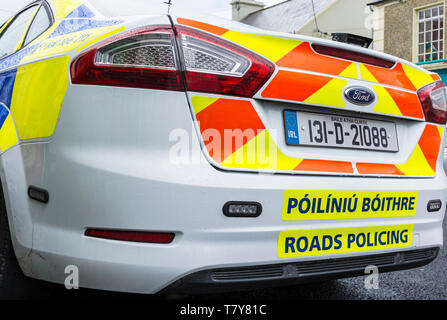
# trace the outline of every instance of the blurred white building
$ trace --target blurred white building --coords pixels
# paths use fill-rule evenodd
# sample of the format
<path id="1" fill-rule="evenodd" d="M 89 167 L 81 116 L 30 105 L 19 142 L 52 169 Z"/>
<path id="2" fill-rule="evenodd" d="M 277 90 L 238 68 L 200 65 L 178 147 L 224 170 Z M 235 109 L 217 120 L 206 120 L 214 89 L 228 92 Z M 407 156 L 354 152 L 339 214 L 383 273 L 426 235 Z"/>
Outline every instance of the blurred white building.
<path id="1" fill-rule="evenodd" d="M 231 2 L 233 19 L 250 25 L 269 30 L 293 33 L 325 38 L 331 38 L 331 33 L 348 33 L 368 38 L 372 38 L 373 31 L 372 24 L 372 13 L 366 4 L 371 1 L 365 0 L 287 0 L 271 6 L 265 6 L 262 2 L 255 0 L 234 0 Z"/>

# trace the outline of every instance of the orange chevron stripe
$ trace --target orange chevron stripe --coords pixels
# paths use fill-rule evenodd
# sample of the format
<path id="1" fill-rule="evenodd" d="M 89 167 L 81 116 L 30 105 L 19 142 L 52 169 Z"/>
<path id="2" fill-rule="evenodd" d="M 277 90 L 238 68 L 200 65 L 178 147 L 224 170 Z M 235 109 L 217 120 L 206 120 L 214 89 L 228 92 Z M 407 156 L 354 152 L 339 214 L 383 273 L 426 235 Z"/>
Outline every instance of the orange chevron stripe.
<path id="1" fill-rule="evenodd" d="M 277 66 L 310 71 L 338 75 L 353 63 L 351 62 L 315 53 L 308 42 L 304 42 L 298 46 L 282 58 L 275 64 L 279 65 Z"/>
<path id="2" fill-rule="evenodd" d="M 418 144 L 427 162 L 433 171 L 436 172 L 437 159 L 438 159 L 441 142 L 440 132 L 436 125 L 427 124 L 419 140 Z M 395 175 L 406 175 L 394 165 L 390 164 L 362 163 L 357 163 L 357 169 L 360 174 L 372 174 Z"/>
<path id="3" fill-rule="evenodd" d="M 401 64 L 402 63 L 398 63 L 391 69 L 383 68 L 375 66 L 369 65 L 364 65 L 371 73 L 376 79 L 380 83 L 384 84 L 398 87 L 403 88 L 409 90 L 416 91 L 415 87 L 408 77 L 406 75 Z"/>
<path id="4" fill-rule="evenodd" d="M 351 162 L 337 161 L 320 160 L 310 159 L 305 159 L 293 170 L 297 171 L 301 171 L 322 172 L 327 172 L 348 173 L 353 173 L 353 167 Z"/>
<path id="5" fill-rule="evenodd" d="M 304 101 L 315 93 L 334 78 L 295 72 L 280 70 L 274 78 L 262 93 L 262 97 L 275 99 L 279 99 L 297 101 Z"/>
<path id="6" fill-rule="evenodd" d="M 395 165 L 389 164 L 367 163 L 359 163 L 356 165 L 357 169 L 360 174 L 370 174 L 389 175 L 404 175 Z"/>
<path id="7" fill-rule="evenodd" d="M 178 18 L 177 21 L 180 24 L 185 25 L 199 29 L 215 34 L 221 36 L 230 30 L 223 28 L 209 24 L 197 21 L 184 18 Z"/>
<path id="8" fill-rule="evenodd" d="M 435 125 L 427 124 L 425 128 L 419 141 L 419 145 L 427 161 L 432 169 L 436 172 L 436 166 L 440 148 L 441 142 L 441 137 L 439 133 L 438 129 Z"/>
<path id="9" fill-rule="evenodd" d="M 251 102 L 242 100 L 222 99 L 218 99 L 203 109 L 196 113 L 196 118 L 199 123 L 201 133 L 206 145 L 209 154 L 216 162 L 221 163 L 226 159 L 233 155 L 236 151 L 240 150 L 257 136 L 265 131 L 265 127 L 258 115 Z M 288 158 L 302 162 L 293 170 L 298 171 L 329 172 L 336 173 L 353 173 L 352 162 L 337 161 Z M 239 130 L 243 132 L 248 129 L 251 131 L 252 135 L 243 135 L 242 139 L 233 139 L 229 141 L 225 133 L 226 129 L 233 133 L 233 130 Z M 221 139 L 216 143 L 220 148 L 217 153 L 214 148 L 216 141 L 208 141 L 209 137 Z M 209 135 L 205 132 L 210 129 Z M 219 135 L 213 136 L 213 132 Z M 283 163 L 277 165 L 283 165 Z"/>
<path id="10" fill-rule="evenodd" d="M 226 99 L 219 99 L 211 103 L 212 98 L 209 105 L 196 113 L 203 139 L 210 155 L 217 163 L 221 163 L 243 147 L 266 129 L 250 101 Z M 442 136 L 442 132 L 438 126 L 427 124 L 418 142 L 419 158 L 412 157 L 417 153 L 413 152 L 409 162 L 402 164 L 357 163 L 358 174 L 394 175 L 399 176 L 408 174 L 415 175 L 418 165 L 415 161 L 423 161 L 419 164 L 428 166 L 429 170 L 436 172 L 436 167 Z M 341 173 L 354 174 L 352 163 L 347 161 L 337 161 L 313 159 L 302 159 L 288 158 L 302 161 L 293 169 L 297 171 Z M 235 130 L 239 130 L 240 137 L 232 134 Z M 207 130 L 212 130 L 216 135 L 206 133 Z M 228 140 L 227 129 L 231 135 L 232 139 Z M 409 172 L 405 174 L 401 167 Z M 215 142 L 211 139 L 221 139 Z"/>
<path id="11" fill-rule="evenodd" d="M 438 81 L 442 79 L 441 78 L 438 74 L 431 74 L 431 76 L 434 81 Z"/>
<path id="12" fill-rule="evenodd" d="M 424 118 L 422 107 L 418 97 L 416 94 L 403 91 L 389 88 L 385 88 L 391 96 L 401 112 L 403 116 L 412 117 L 420 119 Z"/>
<path id="13" fill-rule="evenodd" d="M 232 154 L 238 149 L 257 135 L 259 131 L 265 129 L 264 125 L 250 102 L 242 100 L 219 99 L 203 110 L 196 115 L 197 120 L 199 123 L 202 137 L 207 136 L 207 129 L 209 134 L 212 135 L 212 130 L 218 132 L 220 137 L 220 145 L 218 140 L 217 145 L 220 146 L 220 152 L 216 152 L 213 148 L 216 141 L 205 141 L 209 154 L 215 161 L 219 163 Z M 242 140 L 236 139 L 230 143 L 225 144 L 225 130 L 235 130 L 239 128 L 243 132 L 248 129 L 255 134 L 252 136 L 244 136 Z"/>

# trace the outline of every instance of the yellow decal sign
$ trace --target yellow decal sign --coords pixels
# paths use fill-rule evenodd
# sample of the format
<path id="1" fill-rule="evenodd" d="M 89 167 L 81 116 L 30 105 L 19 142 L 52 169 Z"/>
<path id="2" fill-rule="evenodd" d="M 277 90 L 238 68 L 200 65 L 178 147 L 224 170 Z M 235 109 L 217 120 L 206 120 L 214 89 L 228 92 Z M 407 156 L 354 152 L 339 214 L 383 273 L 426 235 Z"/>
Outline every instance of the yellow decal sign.
<path id="1" fill-rule="evenodd" d="M 282 213 L 282 220 L 287 221 L 310 220 L 343 219 L 377 218 L 400 217 L 409 217 L 414 216 L 416 212 L 418 191 L 301 191 L 287 190 L 284 194 Z"/>
<path id="2" fill-rule="evenodd" d="M 278 240 L 277 251 L 278 258 L 285 258 L 345 253 L 396 248 L 410 247 L 412 244 L 413 225 L 397 225 L 395 226 L 363 227 L 353 228 L 330 229 L 287 231 L 280 232 Z"/>

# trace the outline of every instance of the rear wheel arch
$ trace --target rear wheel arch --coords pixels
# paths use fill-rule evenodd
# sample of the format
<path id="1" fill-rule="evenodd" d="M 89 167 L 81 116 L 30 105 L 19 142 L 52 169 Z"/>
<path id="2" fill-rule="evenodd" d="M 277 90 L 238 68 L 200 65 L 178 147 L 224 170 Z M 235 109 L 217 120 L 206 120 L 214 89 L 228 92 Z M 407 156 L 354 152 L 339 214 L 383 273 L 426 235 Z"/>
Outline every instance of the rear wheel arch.
<path id="1" fill-rule="evenodd" d="M 6 202 L 6 198 L 3 189 L 3 183 L 0 183 L 0 299 L 12 299 L 29 297 L 36 287 L 36 282 L 25 276 L 20 266 L 15 253 L 13 241 L 13 238 L 10 226 L 13 226 L 8 217 Z"/>
<path id="2" fill-rule="evenodd" d="M 18 159 L 22 154 L 19 146 L 15 146 L 6 152 L 0 153 L 0 214 L 7 221 L 12 243 L 17 257 L 21 260 L 25 261 L 32 249 L 33 235 L 33 223 L 30 210 L 27 201 L 26 178 L 23 163 L 23 159 Z M 28 270 L 31 268 L 24 267 Z"/>

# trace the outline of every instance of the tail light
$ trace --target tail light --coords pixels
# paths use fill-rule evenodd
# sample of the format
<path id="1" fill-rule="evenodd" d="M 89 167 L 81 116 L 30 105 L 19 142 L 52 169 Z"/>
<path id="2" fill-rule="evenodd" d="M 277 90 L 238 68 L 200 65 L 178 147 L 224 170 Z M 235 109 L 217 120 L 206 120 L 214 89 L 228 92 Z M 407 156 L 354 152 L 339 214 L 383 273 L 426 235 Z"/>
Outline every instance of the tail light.
<path id="1" fill-rule="evenodd" d="M 179 91 L 183 90 L 174 51 L 174 37 L 171 28 L 167 26 L 154 26 L 150 28 L 139 29 L 110 39 L 77 58 L 71 65 L 71 71 L 72 83 L 77 84 L 116 86 Z"/>
<path id="2" fill-rule="evenodd" d="M 107 40 L 79 57 L 71 64 L 71 71 L 72 83 L 77 84 L 115 86 L 181 91 L 185 90 L 245 97 L 251 97 L 261 88 L 274 72 L 274 65 L 251 51 L 214 36 L 185 27 L 177 27 L 174 32 L 170 26 L 154 26 L 137 30 Z M 180 60 L 176 52 L 179 52 Z"/>
<path id="3" fill-rule="evenodd" d="M 437 81 L 425 86 L 418 90 L 418 95 L 422 105 L 425 115 L 426 121 L 445 125 L 447 121 L 447 88 L 445 84 L 441 81 Z"/>
<path id="4" fill-rule="evenodd" d="M 246 97 L 251 97 L 261 88 L 270 77 L 274 70 L 274 65 L 258 55 L 248 50 L 216 37 L 184 27 L 177 27 L 185 64 L 185 70 L 186 86 L 189 91 L 194 91 L 223 94 Z"/>

